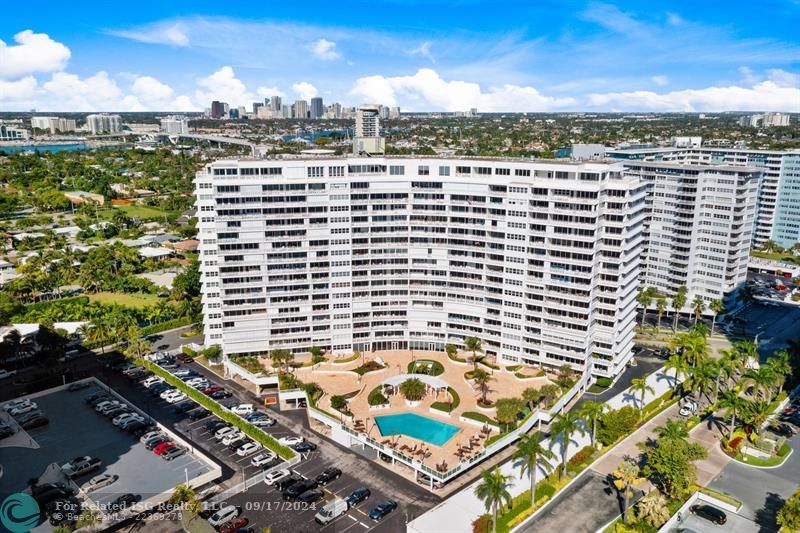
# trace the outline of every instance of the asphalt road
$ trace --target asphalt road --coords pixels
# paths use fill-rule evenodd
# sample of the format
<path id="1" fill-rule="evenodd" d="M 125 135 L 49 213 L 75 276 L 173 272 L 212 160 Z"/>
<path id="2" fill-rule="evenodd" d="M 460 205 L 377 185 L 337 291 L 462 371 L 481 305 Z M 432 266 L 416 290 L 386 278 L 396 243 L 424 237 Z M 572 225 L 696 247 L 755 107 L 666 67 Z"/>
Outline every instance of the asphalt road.
<path id="1" fill-rule="evenodd" d="M 738 315 L 739 324 L 743 324 L 746 337 L 753 339 L 758 336 L 759 349 L 762 361 L 768 358 L 775 351 L 785 347 L 788 341 L 800 338 L 800 307 L 787 304 L 779 304 L 775 306 L 766 306 L 755 303 L 750 305 Z"/>

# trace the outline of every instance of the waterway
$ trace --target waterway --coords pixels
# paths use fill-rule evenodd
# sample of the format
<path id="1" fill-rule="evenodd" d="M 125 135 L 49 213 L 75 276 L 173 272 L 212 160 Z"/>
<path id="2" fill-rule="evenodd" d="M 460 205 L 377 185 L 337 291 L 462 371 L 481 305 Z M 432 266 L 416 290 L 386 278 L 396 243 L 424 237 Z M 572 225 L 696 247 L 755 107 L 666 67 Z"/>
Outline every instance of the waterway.
<path id="1" fill-rule="evenodd" d="M 85 143 L 72 143 L 70 144 L 53 144 L 31 145 L 0 145 L 0 151 L 9 154 L 23 152 L 38 152 L 40 153 L 49 152 L 72 151 L 94 149 Z"/>

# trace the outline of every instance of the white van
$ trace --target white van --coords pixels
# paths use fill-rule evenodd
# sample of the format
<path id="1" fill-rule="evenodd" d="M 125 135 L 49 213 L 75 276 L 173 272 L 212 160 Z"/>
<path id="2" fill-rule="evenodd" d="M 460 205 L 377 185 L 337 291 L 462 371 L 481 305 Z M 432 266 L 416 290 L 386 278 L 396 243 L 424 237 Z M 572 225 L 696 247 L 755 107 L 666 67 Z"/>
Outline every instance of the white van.
<path id="1" fill-rule="evenodd" d="M 348 502 L 340 498 L 336 498 L 330 501 L 325 505 L 322 508 L 315 516 L 315 521 L 320 524 L 327 524 L 346 513 L 349 507 Z"/>

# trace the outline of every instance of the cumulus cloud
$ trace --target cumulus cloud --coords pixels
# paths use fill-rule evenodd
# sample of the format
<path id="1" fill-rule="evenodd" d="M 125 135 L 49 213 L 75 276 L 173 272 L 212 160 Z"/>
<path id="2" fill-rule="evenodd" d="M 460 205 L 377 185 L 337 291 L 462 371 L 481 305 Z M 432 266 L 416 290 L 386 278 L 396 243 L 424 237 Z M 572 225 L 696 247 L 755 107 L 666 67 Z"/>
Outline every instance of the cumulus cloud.
<path id="1" fill-rule="evenodd" d="M 315 56 L 320 59 L 328 61 L 339 59 L 341 56 L 336 50 L 336 43 L 323 38 L 310 44 L 308 48 L 312 53 Z"/>
<path id="2" fill-rule="evenodd" d="M 60 109 L 88 111 L 103 110 L 115 110 L 119 108 L 123 93 L 114 80 L 110 78 L 106 72 L 101 71 L 87 78 L 81 78 L 77 75 L 61 72 L 53 74 L 52 78 L 42 85 L 47 99 L 52 102 L 59 102 Z"/>
<path id="3" fill-rule="evenodd" d="M 270 98 L 274 96 L 278 96 L 282 98 L 286 98 L 286 94 L 282 91 L 276 87 L 259 86 L 256 90 L 256 94 L 261 97 L 266 98 Z"/>
<path id="4" fill-rule="evenodd" d="M 301 81 L 296 83 L 292 85 L 292 90 L 298 95 L 300 99 L 305 100 L 309 100 L 314 97 L 318 96 L 318 91 L 316 87 L 310 83 L 305 81 Z"/>
<path id="5" fill-rule="evenodd" d="M 109 34 L 141 42 L 152 44 L 165 44 L 174 46 L 185 47 L 190 46 L 190 40 L 187 27 L 184 23 L 178 22 L 176 23 L 158 23 L 131 30 L 113 30 L 108 32 Z"/>
<path id="6" fill-rule="evenodd" d="M 202 108 L 192 102 L 188 96 L 182 95 L 176 97 L 173 89 L 168 85 L 150 76 L 137 76 L 131 87 L 131 94 L 128 102 L 131 107 L 139 106 L 145 110 L 188 111 L 195 111 Z"/>
<path id="7" fill-rule="evenodd" d="M 53 40 L 45 33 L 35 33 L 31 30 L 24 30 L 14 35 L 15 45 L 8 45 L 0 39 L 0 77 L 7 78 L 13 78 L 37 72 L 50 72 L 63 70 L 71 56 L 69 48 L 62 44 Z"/>
<path id="8" fill-rule="evenodd" d="M 484 111 L 494 112 L 511 111 L 543 111 L 576 106 L 576 100 L 570 97 L 560 98 L 543 95 L 534 87 L 509 84 L 489 87 L 485 92 L 478 83 L 456 80 L 445 80 L 433 69 L 420 69 L 414 75 L 393 77 L 371 76 L 358 79 L 349 94 L 359 97 L 366 101 L 375 101 L 391 106 L 401 105 L 406 109 L 421 110 L 463 111 L 474 107 Z"/>
<path id="9" fill-rule="evenodd" d="M 651 79 L 656 85 L 663 86 L 668 85 L 669 81 L 668 77 L 664 75 L 656 75 L 651 77 Z"/>
<path id="10" fill-rule="evenodd" d="M 248 91 L 244 83 L 236 77 L 233 67 L 228 66 L 224 66 L 207 77 L 199 79 L 197 82 L 200 88 L 195 92 L 195 100 L 204 107 L 208 107 L 213 100 L 223 101 L 229 103 L 231 107 L 242 105 L 247 105 L 255 99 L 254 95 Z"/>

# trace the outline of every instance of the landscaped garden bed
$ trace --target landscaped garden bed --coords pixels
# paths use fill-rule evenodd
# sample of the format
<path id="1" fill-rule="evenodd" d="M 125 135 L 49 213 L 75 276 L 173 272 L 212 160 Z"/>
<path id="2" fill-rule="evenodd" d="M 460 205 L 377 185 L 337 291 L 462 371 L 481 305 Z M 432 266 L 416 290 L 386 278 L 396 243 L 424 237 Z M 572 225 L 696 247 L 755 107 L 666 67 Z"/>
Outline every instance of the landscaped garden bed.
<path id="1" fill-rule="evenodd" d="M 367 373 L 375 371 L 382 370 L 387 367 L 380 364 L 373 360 L 371 360 L 352 370 L 361 376 Z"/>
<path id="2" fill-rule="evenodd" d="M 438 376 L 444 373 L 444 367 L 440 362 L 431 360 L 421 359 L 409 363 L 407 368 L 409 373 L 414 374 L 423 374 L 433 376 Z"/>
<path id="3" fill-rule="evenodd" d="M 450 395 L 452 402 L 435 402 L 431 404 L 431 408 L 435 409 L 449 413 L 458 407 L 460 403 L 460 398 L 458 394 L 454 388 L 448 387 L 447 390 Z"/>

